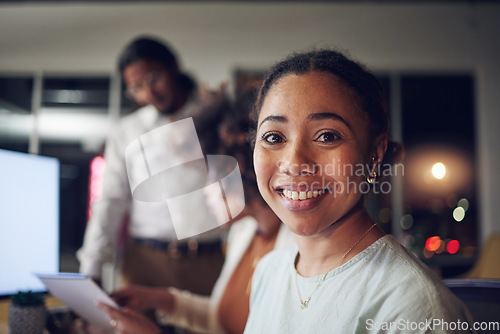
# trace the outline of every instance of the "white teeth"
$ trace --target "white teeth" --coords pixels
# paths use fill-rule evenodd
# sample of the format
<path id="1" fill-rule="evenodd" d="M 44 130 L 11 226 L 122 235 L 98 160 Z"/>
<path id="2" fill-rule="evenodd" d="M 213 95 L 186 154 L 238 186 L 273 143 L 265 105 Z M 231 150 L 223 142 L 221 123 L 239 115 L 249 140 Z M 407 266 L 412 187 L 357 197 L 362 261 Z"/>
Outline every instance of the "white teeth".
<path id="1" fill-rule="evenodd" d="M 282 194 L 283 194 L 284 197 L 294 200 L 304 200 L 317 197 L 320 196 L 326 192 L 327 191 L 321 190 L 317 190 L 304 192 L 300 192 L 288 190 L 283 190 Z"/>

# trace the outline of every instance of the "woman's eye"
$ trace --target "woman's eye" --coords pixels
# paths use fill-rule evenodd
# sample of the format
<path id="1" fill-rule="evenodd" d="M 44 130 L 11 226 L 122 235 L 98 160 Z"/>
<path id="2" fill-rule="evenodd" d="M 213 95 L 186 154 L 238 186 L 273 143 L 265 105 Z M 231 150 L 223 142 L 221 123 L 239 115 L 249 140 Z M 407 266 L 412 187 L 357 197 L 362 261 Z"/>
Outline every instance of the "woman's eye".
<path id="1" fill-rule="evenodd" d="M 340 139 L 340 137 L 338 133 L 329 131 L 326 131 L 322 133 L 317 137 L 316 141 L 321 142 L 327 143 L 334 142 Z"/>
<path id="2" fill-rule="evenodd" d="M 262 139 L 266 142 L 271 144 L 275 144 L 284 142 L 284 138 L 280 135 L 275 133 L 267 133 L 262 136 Z"/>

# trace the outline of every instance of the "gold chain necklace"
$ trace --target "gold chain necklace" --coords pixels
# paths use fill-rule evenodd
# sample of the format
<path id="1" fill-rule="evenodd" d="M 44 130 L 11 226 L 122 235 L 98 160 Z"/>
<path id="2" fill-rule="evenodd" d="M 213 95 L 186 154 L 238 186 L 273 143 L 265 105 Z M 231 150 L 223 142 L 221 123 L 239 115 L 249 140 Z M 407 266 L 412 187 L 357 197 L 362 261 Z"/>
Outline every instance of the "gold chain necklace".
<path id="1" fill-rule="evenodd" d="M 312 292 L 310 296 L 305 300 L 302 299 L 299 289 L 297 279 L 297 277 L 299 274 L 296 268 L 296 266 L 298 259 L 298 255 L 300 254 L 297 254 L 295 262 L 295 268 L 296 272 L 295 279 L 295 283 L 297 291 L 298 296 L 301 304 L 301 309 L 303 310 L 307 308 L 310 300 L 311 298 L 324 280 L 325 280 L 327 275 L 334 269 L 339 266 L 344 259 L 354 248 L 376 225 L 377 224 L 373 224 L 355 243 L 354 245 L 350 247 L 347 251 L 334 266 L 329 269 L 322 277 L 319 281 L 315 288 Z"/>

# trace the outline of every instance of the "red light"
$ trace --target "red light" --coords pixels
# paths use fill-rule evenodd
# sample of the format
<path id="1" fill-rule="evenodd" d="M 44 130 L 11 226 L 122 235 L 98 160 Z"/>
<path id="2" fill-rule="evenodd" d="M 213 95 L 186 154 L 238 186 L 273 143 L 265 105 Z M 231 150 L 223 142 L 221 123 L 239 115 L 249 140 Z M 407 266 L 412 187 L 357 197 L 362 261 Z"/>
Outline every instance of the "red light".
<path id="1" fill-rule="evenodd" d="M 460 247 L 460 244 L 458 240 L 450 240 L 447 245 L 447 249 L 448 253 L 453 254 L 457 253 Z"/>
<path id="2" fill-rule="evenodd" d="M 440 245 L 441 245 L 441 241 L 440 237 L 436 236 L 432 236 L 434 237 L 429 237 L 426 241 L 426 242 L 425 246 L 427 250 L 433 252 L 439 249 Z"/>
<path id="3" fill-rule="evenodd" d="M 103 156 L 95 156 L 91 161 L 90 165 L 89 186 L 88 211 L 88 220 L 92 213 L 91 211 L 93 202 L 94 202 L 100 199 L 102 194 L 102 179 L 105 167 L 105 162 Z"/>

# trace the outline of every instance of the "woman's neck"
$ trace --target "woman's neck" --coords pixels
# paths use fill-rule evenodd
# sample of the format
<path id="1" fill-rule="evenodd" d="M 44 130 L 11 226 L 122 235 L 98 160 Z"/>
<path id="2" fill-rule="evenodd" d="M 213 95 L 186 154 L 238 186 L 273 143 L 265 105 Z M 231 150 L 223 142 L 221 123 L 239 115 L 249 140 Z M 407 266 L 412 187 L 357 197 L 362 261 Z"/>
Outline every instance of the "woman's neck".
<path id="1" fill-rule="evenodd" d="M 377 228 L 365 210 L 360 210 L 351 213 L 351 214 L 334 223 L 326 230 L 319 235 L 311 236 L 296 236 L 299 253 L 296 269 L 303 276 L 310 277 L 322 275 L 335 268 L 347 262 L 382 236 L 385 235 L 383 231 Z"/>

